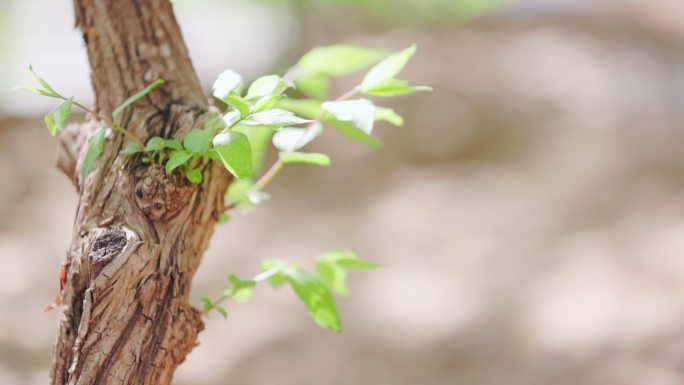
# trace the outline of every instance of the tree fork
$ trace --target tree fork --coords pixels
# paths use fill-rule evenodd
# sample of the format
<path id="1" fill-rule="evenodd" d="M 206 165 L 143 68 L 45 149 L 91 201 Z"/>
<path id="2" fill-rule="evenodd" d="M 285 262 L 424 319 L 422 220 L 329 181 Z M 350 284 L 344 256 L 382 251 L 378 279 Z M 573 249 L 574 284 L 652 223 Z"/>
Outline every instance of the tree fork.
<path id="1" fill-rule="evenodd" d="M 194 185 L 178 174 L 167 175 L 160 166 L 142 164 L 136 157 L 118 155 L 127 138 L 109 129 L 103 152 L 83 181 L 76 174 L 83 159 L 83 139 L 74 140 L 78 135 L 64 137 L 60 167 L 77 185 L 79 199 L 72 239 L 64 265 L 67 273 L 52 360 L 51 381 L 53 385 L 85 384 L 170 384 L 175 370 L 195 345 L 198 332 L 203 328 L 199 313 L 188 305 L 190 284 L 223 207 L 224 193 L 230 177 L 216 161 L 203 164 L 203 183 Z M 74 0 L 76 23 L 83 35 L 92 72 L 91 78 L 96 98 L 96 112 L 106 116 L 128 97 L 159 77 L 167 82 L 124 111 L 120 125 L 141 138 L 158 135 L 180 139 L 193 127 L 201 126 L 207 117 L 208 107 L 168 0 Z"/>

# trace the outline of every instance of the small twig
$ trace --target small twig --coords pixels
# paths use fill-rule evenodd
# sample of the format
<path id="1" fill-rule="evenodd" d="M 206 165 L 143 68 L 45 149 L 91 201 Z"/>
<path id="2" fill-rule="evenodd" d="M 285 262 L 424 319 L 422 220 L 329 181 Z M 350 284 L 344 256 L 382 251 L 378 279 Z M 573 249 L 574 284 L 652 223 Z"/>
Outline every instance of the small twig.
<path id="1" fill-rule="evenodd" d="M 105 123 L 110 127 L 115 130 L 144 147 L 143 141 L 134 134 L 118 125 L 111 120 L 101 115 L 77 101 L 73 101 L 73 104 L 87 112 L 97 119 Z M 62 99 L 67 100 L 63 96 Z"/>
<path id="2" fill-rule="evenodd" d="M 279 158 L 255 183 L 250 191 L 251 192 L 259 192 L 269 184 L 282 169 L 285 163 Z M 298 142 L 295 146 L 296 149 L 303 139 L 316 124 L 319 124 L 325 115 L 325 111 L 321 110 L 312 122 L 307 125 L 304 133 L 300 138 Z M 360 87 L 356 86 L 335 99 L 336 102 L 345 100 L 359 93 Z M 236 203 L 232 202 L 224 208 L 224 212 L 228 211 L 236 207 Z"/>

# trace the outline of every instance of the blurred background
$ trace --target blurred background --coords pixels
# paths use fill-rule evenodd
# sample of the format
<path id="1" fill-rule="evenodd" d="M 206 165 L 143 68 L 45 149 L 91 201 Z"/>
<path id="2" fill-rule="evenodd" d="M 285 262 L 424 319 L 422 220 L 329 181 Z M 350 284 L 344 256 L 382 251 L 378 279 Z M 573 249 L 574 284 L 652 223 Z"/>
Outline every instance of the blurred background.
<path id="1" fill-rule="evenodd" d="M 249 305 L 229 305 L 229 321 L 212 316 L 200 338 L 200 344 L 176 373 L 175 384 L 314 385 L 535 385 L 539 384 L 664 385 L 684 383 L 684 27 L 682 0 L 260 0 L 175 0 L 175 8 L 194 64 L 207 91 L 218 73 L 229 66 L 249 78 L 271 72 L 282 73 L 312 46 L 345 43 L 398 50 L 416 42 L 420 50 L 401 77 L 436 89 L 433 93 L 404 96 L 388 103 L 407 118 L 405 127 L 381 126 L 376 131 L 385 146 L 374 151 L 329 132 L 311 146 L 332 156 L 333 164 L 328 170 L 304 165 L 289 167 L 269 188 L 272 199 L 247 216 L 238 215 L 217 230 L 195 280 L 193 298 L 219 293 L 230 271 L 246 278 L 255 275 L 262 257 L 292 260 L 343 246 L 387 267 L 378 271 L 351 275 L 351 296 L 339 303 L 345 329 L 339 336 L 318 328 L 290 292 L 259 288 Z M 57 141 L 49 136 L 41 120 L 54 101 L 9 89 L 15 84 L 33 84 L 27 69 L 29 62 L 58 89 L 92 103 L 86 54 L 68 0 L 0 0 L 0 339 L 0 385 L 46 384 L 57 314 L 41 312 L 57 291 L 57 273 L 70 239 L 77 197 L 72 185 L 53 167 Z M 332 92 L 348 89 L 344 79 Z"/>

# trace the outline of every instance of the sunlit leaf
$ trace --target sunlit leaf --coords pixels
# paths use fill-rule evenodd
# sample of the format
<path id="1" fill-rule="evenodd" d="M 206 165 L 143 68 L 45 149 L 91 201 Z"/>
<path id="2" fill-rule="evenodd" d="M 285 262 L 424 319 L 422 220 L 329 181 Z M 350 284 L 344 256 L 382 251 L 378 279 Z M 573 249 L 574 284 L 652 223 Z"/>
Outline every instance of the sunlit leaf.
<path id="1" fill-rule="evenodd" d="M 166 82 L 162 79 L 158 79 L 153 82 L 144 88 L 128 98 L 120 105 L 114 110 L 112 114 L 112 118 L 116 121 L 121 114 L 125 108 L 129 106 L 145 96 L 158 86 Z"/>
<path id="2" fill-rule="evenodd" d="M 53 137 L 57 131 L 63 131 L 65 127 L 68 118 L 71 112 L 73 100 L 72 96 L 66 100 L 58 105 L 45 116 L 45 122 L 49 132 Z"/>
<path id="3" fill-rule="evenodd" d="M 218 134 L 212 141 L 224 165 L 229 172 L 239 179 L 249 178 L 252 173 L 252 157 L 250 144 L 246 135 L 242 133 L 230 131 Z"/>
<path id="4" fill-rule="evenodd" d="M 243 117 L 247 116 L 250 112 L 251 108 L 250 104 L 241 97 L 241 96 L 234 92 L 231 92 L 223 98 L 224 101 L 239 111 L 241 116 Z"/>
<path id="5" fill-rule="evenodd" d="M 401 51 L 387 57 L 374 66 L 366 75 L 363 80 L 361 86 L 363 90 L 366 90 L 376 86 L 381 82 L 389 79 L 393 79 L 395 75 L 401 71 L 409 60 L 414 54 L 417 46 L 413 45 Z"/>
<path id="6" fill-rule="evenodd" d="M 374 106 L 372 102 L 366 99 L 357 99 L 334 102 L 326 102 L 322 104 L 322 108 L 332 114 L 338 120 L 350 123 L 362 131 L 367 134 L 371 134 L 375 117 Z"/>
<path id="7" fill-rule="evenodd" d="M 330 159 L 326 154 L 318 153 L 287 152 L 279 152 L 279 159 L 285 163 L 305 163 L 314 164 L 322 166 L 330 166 Z"/>
<path id="8" fill-rule="evenodd" d="M 290 111 L 299 116 L 310 119 L 315 119 L 319 115 L 322 110 L 320 101 L 312 99 L 298 99 L 284 98 L 279 100 L 276 106 L 281 109 Z"/>
<path id="9" fill-rule="evenodd" d="M 287 281 L 300 299 L 306 306 L 315 322 L 322 327 L 337 332 L 341 331 L 341 321 L 333 298 L 330 292 L 324 283 L 315 275 L 303 269 L 296 267 L 292 267 L 284 270 L 283 272 L 286 277 Z"/>
<path id="10" fill-rule="evenodd" d="M 403 118 L 392 109 L 390 108 L 375 106 L 375 121 L 386 121 L 393 125 L 398 126 L 403 126 L 404 122 Z"/>
<path id="11" fill-rule="evenodd" d="M 322 125 L 319 123 L 315 123 L 309 129 L 301 128 L 285 127 L 273 134 L 272 142 L 276 148 L 282 151 L 293 151 L 301 148 L 322 133 Z"/>
<path id="12" fill-rule="evenodd" d="M 212 87 L 213 93 L 214 96 L 219 99 L 223 99 L 227 96 L 232 92 L 239 93 L 242 83 L 242 77 L 234 71 L 230 69 L 228 69 L 219 74 Z"/>
<path id="13" fill-rule="evenodd" d="M 336 76 L 345 75 L 361 69 L 376 62 L 387 55 L 387 51 L 378 50 L 357 46 L 340 44 L 320 47 L 316 47 L 302 56 L 296 65 L 306 72 Z"/>
<path id="14" fill-rule="evenodd" d="M 290 111 L 279 109 L 272 109 L 266 111 L 253 114 L 248 117 L 248 121 L 245 121 L 244 124 L 249 125 L 285 126 L 296 125 L 312 122 L 312 120 L 302 118 L 297 116 Z"/>

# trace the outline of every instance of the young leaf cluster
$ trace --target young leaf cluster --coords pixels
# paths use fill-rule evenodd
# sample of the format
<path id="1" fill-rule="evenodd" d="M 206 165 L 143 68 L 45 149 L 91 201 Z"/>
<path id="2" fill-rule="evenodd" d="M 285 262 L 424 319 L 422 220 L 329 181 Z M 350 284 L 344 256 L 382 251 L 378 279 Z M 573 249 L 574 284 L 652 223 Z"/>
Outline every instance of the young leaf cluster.
<path id="1" fill-rule="evenodd" d="M 305 54 L 285 76 L 269 75 L 259 77 L 246 88 L 242 76 L 229 68 L 219 75 L 212 87 L 213 95 L 225 109 L 221 114 L 209 119 L 203 128 L 193 128 L 180 142 L 171 138 L 153 137 L 144 142 L 120 125 L 124 110 L 165 82 L 160 78 L 127 99 L 108 116 L 102 116 L 72 98 L 61 95 L 30 68 L 41 88 L 17 87 L 40 95 L 61 99 L 61 103 L 46 115 L 45 122 L 51 136 L 64 130 L 73 106 L 77 106 L 93 115 L 102 125 L 89 137 L 80 177 L 85 178 L 104 148 L 107 131 L 111 129 L 125 136 L 127 140 L 119 153 L 130 156 L 134 155 L 144 163 L 163 165 L 167 173 L 181 172 L 191 183 L 199 184 L 204 179 L 201 170 L 206 159 L 219 160 L 235 178 L 226 191 L 227 210 L 235 207 L 250 208 L 269 198 L 263 190 L 279 173 L 286 163 L 303 163 L 326 166 L 331 164 L 329 156 L 322 153 L 301 151 L 304 147 L 321 135 L 328 126 L 351 140 L 376 148 L 380 143 L 372 134 L 377 121 L 384 121 L 396 126 L 404 125 L 403 118 L 392 109 L 376 105 L 368 97 L 392 97 L 432 89 L 424 86 L 413 86 L 408 81 L 395 78 L 416 52 L 415 44 L 396 53 L 349 45 L 335 45 L 315 48 Z M 305 306 L 315 322 L 326 329 L 340 331 L 341 323 L 333 295 L 347 296 L 348 291 L 346 282 L 349 270 L 376 268 L 374 264 L 361 260 L 351 251 L 341 249 L 317 256 L 314 271 L 309 271 L 295 264 L 272 260 L 264 260 L 261 273 L 248 281 L 231 274 L 229 278 L 230 284 L 215 301 L 202 297 L 205 315 L 214 310 L 226 317 L 228 312 L 219 304 L 230 297 L 240 304 L 249 300 L 256 285 L 266 280 L 274 287 L 289 286 Z M 371 66 L 359 85 L 334 98 L 328 96 L 332 78 L 351 74 Z M 277 160 L 262 174 L 261 167 L 270 141 L 278 152 Z M 222 213 L 219 223 L 228 221 L 227 213 Z"/>
<path id="2" fill-rule="evenodd" d="M 288 285 L 305 306 L 315 323 L 324 328 L 337 332 L 341 331 L 341 319 L 335 302 L 334 295 L 346 296 L 348 291 L 346 282 L 349 270 L 366 270 L 375 269 L 377 265 L 360 259 L 354 252 L 346 249 L 340 249 L 320 255 L 316 259 L 316 266 L 314 271 L 307 270 L 295 263 L 287 263 L 282 261 L 267 259 L 262 262 L 262 273 L 249 280 L 242 280 L 232 273 L 228 278 L 231 285 L 223 290 L 222 295 L 219 299 L 213 301 L 207 297 L 200 298 L 204 306 L 204 314 L 208 315 L 214 309 L 226 319 L 228 315 L 227 310 L 219 304 L 230 297 L 237 303 L 245 303 L 251 298 L 253 289 L 259 282 L 268 281 L 273 288 L 277 289 L 284 285 Z"/>

